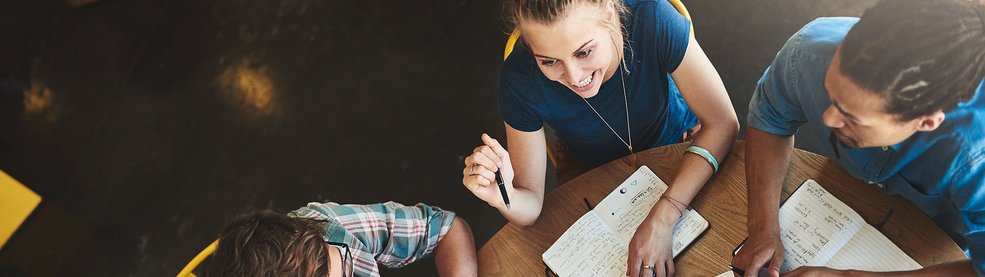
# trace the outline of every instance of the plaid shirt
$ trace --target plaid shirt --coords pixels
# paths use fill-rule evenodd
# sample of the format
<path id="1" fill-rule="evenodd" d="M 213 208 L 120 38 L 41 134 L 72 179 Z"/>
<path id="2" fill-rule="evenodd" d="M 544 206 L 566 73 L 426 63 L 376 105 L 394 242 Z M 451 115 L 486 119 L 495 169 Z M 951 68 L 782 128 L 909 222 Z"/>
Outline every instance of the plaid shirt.
<path id="1" fill-rule="evenodd" d="M 325 203 L 312 202 L 306 206 L 289 213 L 288 216 L 326 221 L 327 231 L 324 240 L 328 242 L 347 244 L 351 252 L 353 272 L 346 276 L 380 276 L 377 263 L 392 268 L 399 268 L 411 263 L 433 252 L 438 243 L 447 233 L 451 227 L 455 213 L 423 204 L 412 206 L 406 206 L 393 202 L 365 205 L 343 205 L 331 202 Z"/>

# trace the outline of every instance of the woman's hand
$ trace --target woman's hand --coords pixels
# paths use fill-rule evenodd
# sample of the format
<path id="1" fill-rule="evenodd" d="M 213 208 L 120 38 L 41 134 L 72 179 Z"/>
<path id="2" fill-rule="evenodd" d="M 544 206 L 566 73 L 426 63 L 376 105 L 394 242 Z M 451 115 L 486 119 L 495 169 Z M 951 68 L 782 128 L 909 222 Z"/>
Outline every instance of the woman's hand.
<path id="1" fill-rule="evenodd" d="M 479 146 L 474 149 L 472 154 L 465 159 L 465 167 L 463 170 L 463 184 L 468 189 L 476 196 L 490 205 L 497 208 L 501 207 L 505 205 L 499 191 L 495 176 L 496 170 L 501 170 L 501 174 L 508 191 L 513 191 L 512 181 L 514 174 L 508 152 L 501 145 L 498 141 L 483 133 L 481 138 L 484 144 Z"/>
<path id="2" fill-rule="evenodd" d="M 661 198 L 654 206 L 652 211 L 637 229 L 629 245 L 629 254 L 627 266 L 627 276 L 672 276 L 675 272 L 672 249 L 673 229 L 677 221 L 681 216 L 681 212 L 669 201 Z"/>

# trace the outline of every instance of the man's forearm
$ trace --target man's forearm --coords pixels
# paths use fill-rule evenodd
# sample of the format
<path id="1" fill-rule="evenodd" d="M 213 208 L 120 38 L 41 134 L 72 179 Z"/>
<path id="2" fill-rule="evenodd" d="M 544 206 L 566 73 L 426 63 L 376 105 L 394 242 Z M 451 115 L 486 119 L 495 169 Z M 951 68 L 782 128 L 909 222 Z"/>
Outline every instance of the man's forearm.
<path id="1" fill-rule="evenodd" d="M 794 140 L 793 136 L 780 136 L 771 134 L 752 128 L 747 128 L 746 167 L 748 211 L 748 219 L 747 224 L 751 232 L 755 225 L 760 228 L 778 225 L 778 213 L 780 198 L 780 193 L 785 174 L 788 168 Z"/>
<path id="2" fill-rule="evenodd" d="M 460 218 L 456 217 L 449 231 L 438 244 L 435 250 L 435 263 L 440 276 L 476 276 L 477 272 L 477 262 L 474 239 L 470 226 L 465 221 Z"/>

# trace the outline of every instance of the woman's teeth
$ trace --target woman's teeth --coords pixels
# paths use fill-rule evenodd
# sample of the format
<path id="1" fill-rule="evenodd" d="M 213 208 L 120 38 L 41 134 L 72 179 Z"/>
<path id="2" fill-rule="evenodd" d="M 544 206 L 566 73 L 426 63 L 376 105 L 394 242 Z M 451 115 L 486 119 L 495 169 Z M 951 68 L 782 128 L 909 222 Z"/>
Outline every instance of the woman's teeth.
<path id="1" fill-rule="evenodd" d="M 587 77 L 574 85 L 576 87 L 580 87 L 578 88 L 584 87 L 590 84 L 593 79 L 594 74 L 592 74 Z"/>

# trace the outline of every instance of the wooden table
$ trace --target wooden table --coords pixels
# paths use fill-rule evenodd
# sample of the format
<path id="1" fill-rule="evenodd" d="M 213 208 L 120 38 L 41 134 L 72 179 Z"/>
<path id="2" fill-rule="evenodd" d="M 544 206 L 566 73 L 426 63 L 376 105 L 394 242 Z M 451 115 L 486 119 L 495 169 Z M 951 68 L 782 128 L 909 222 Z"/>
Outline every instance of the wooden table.
<path id="1" fill-rule="evenodd" d="M 966 259 L 960 248 L 925 214 L 905 199 L 898 196 L 890 196 L 875 187 L 852 177 L 834 162 L 822 156 L 795 148 L 782 190 L 782 198 L 786 198 L 806 179 L 814 179 L 835 196 L 853 208 L 870 224 L 876 225 L 892 207 L 897 210 L 881 230 L 885 235 L 919 263 L 925 266 Z M 533 226 L 523 228 L 509 223 L 496 233 L 481 249 L 478 255 L 480 276 L 544 276 L 545 268 L 540 255 L 572 224 L 588 210 L 582 199 L 586 197 L 594 206 L 637 169 L 627 157 L 604 165 L 572 180 L 547 195 L 541 215 Z M 747 206 L 745 170 L 745 142 L 738 141 L 716 175 L 701 190 L 691 204 L 697 210 L 710 222 L 710 229 L 675 260 L 678 276 L 713 276 L 726 271 L 731 258 L 731 251 L 747 236 L 746 223 Z M 646 165 L 668 184 L 672 183 L 683 155 L 685 144 L 675 144 L 637 153 L 638 163 Z"/>

